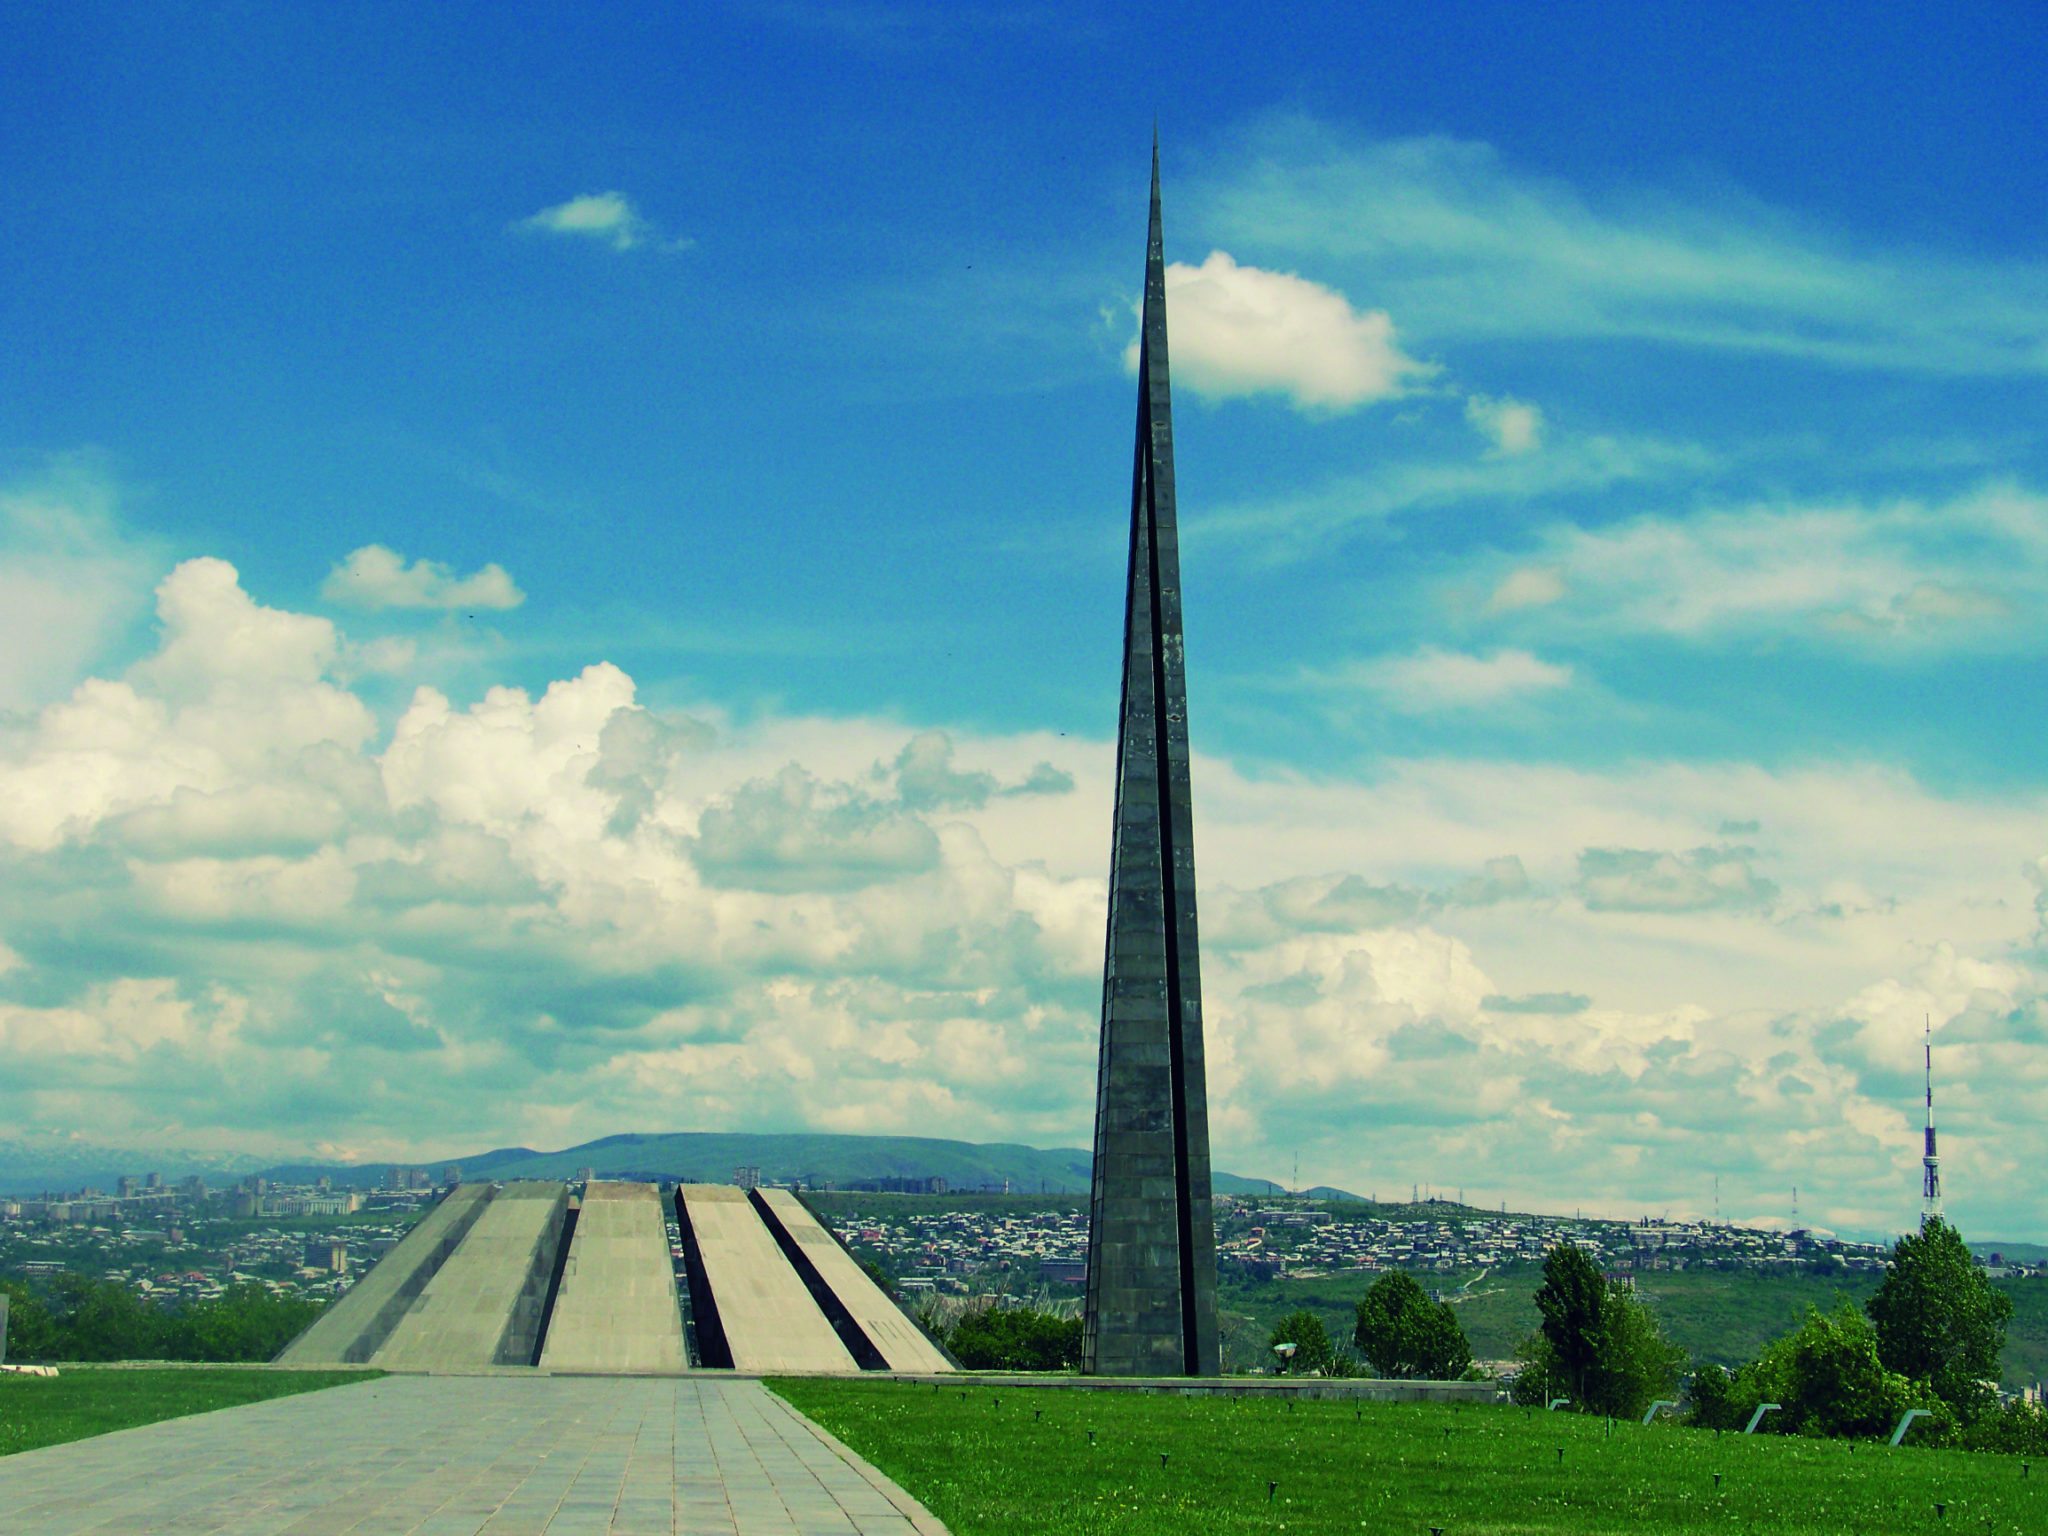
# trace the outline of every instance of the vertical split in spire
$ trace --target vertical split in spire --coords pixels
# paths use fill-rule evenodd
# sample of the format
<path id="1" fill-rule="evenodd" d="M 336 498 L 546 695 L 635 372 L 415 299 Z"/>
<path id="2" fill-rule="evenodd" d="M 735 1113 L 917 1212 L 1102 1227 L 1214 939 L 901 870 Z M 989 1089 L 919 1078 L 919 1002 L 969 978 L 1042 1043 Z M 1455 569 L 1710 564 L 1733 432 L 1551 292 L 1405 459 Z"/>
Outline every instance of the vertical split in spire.
<path id="1" fill-rule="evenodd" d="M 1155 130 L 1144 299 L 1142 308 L 1121 713 L 1107 934 L 1084 1337 L 1084 1370 L 1106 1375 L 1214 1374 L 1219 1367 L 1187 728 L 1157 141 Z"/>

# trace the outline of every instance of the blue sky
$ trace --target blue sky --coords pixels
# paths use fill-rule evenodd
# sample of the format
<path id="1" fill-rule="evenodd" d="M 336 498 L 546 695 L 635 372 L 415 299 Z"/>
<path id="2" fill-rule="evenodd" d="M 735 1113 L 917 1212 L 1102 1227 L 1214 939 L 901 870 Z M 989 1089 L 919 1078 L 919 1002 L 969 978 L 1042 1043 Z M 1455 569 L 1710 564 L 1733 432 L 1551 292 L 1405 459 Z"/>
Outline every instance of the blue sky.
<path id="1" fill-rule="evenodd" d="M 1974 1227 L 2038 1236 L 2046 712 L 2048 268 L 2037 15 L 1820 9 L 1767 23 L 1680 6 L 1387 7 L 1249 26 L 1241 12 L 802 4 L 607 8 L 16 7 L 0 17 L 0 249 L 0 772 L 2 1133 L 385 1156 L 658 1128 L 842 1128 L 1086 1141 L 1148 136 L 1161 129 L 1219 1162 L 1374 1189 L 1422 1181 L 1534 1204 L 1700 1210 L 1716 1170 L 1729 1208 L 1881 1229 L 1910 1219 L 1917 1023 L 1936 1022 L 1956 1209 Z"/>

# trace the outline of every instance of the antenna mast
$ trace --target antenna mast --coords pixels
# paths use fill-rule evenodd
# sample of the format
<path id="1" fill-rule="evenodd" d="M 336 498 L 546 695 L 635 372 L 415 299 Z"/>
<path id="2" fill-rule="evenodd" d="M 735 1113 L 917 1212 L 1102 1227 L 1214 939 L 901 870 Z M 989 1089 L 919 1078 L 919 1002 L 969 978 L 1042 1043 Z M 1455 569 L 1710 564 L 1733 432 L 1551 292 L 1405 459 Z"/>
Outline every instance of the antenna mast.
<path id="1" fill-rule="evenodd" d="M 1932 1090 L 1931 1059 L 1931 1014 L 1923 1019 L 1923 1042 L 1926 1118 L 1923 1163 L 1923 1207 L 1921 1224 L 1923 1231 L 1932 1222 L 1942 1219 L 1943 1213 Z"/>

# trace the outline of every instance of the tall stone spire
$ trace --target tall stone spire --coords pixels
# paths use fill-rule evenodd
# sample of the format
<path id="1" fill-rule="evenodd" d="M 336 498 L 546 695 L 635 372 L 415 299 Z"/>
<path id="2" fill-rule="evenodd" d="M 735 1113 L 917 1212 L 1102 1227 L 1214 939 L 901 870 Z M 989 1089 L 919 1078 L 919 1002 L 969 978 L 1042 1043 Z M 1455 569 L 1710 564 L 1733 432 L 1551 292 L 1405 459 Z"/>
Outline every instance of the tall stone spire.
<path id="1" fill-rule="evenodd" d="M 1158 152 L 1155 133 L 1139 378 L 1115 815 L 1113 829 L 1088 1258 L 1083 1370 L 1104 1375 L 1206 1375 L 1218 1372 L 1214 1249 L 1195 888 L 1181 598 L 1178 561 Z"/>

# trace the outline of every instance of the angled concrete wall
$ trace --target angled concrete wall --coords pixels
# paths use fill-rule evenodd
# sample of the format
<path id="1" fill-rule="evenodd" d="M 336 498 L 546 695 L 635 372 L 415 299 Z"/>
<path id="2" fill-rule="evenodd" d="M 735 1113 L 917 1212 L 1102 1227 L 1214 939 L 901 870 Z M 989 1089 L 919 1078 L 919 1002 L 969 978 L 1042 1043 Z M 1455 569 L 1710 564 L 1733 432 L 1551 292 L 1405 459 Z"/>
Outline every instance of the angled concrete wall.
<path id="1" fill-rule="evenodd" d="M 370 1358 L 373 1365 L 402 1370 L 455 1370 L 491 1365 L 532 1365 L 568 1206 L 566 1184 L 529 1180 L 503 1186 L 400 1319 L 386 1343 Z"/>
<path id="2" fill-rule="evenodd" d="M 874 1282 L 833 1235 L 790 1190 L 766 1189 L 755 1192 L 769 1219 L 778 1225 L 890 1370 L 933 1373 L 953 1370 L 948 1359 Z"/>
<path id="3" fill-rule="evenodd" d="M 367 1362 L 387 1340 L 409 1307 L 461 1242 L 495 1194 L 493 1185 L 467 1183 L 450 1192 L 388 1253 L 279 1355 L 280 1362 L 305 1365 Z"/>
<path id="4" fill-rule="evenodd" d="M 689 1367 L 662 1202 L 653 1184 L 591 1182 L 584 1194 L 545 1337 L 539 1365 L 552 1370 L 620 1373 L 681 1371 Z"/>
<path id="5" fill-rule="evenodd" d="M 859 1367 L 742 1190 L 731 1186 L 687 1185 L 681 1190 L 683 1213 L 691 1226 L 702 1272 L 735 1368 L 744 1371 L 856 1372 Z"/>

